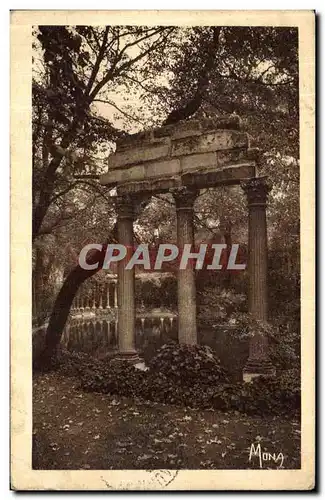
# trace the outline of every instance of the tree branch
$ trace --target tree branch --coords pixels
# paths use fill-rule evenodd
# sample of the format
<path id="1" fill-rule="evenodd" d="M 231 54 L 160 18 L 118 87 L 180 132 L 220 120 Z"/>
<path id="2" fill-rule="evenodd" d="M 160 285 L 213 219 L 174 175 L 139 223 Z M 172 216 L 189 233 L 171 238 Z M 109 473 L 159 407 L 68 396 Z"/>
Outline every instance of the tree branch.
<path id="1" fill-rule="evenodd" d="M 116 68 L 116 66 L 111 68 L 108 72 L 106 76 L 96 85 L 94 89 L 91 93 L 89 97 L 91 102 L 93 101 L 100 91 L 112 78 L 117 76 L 127 69 L 129 69 L 137 62 L 142 59 L 151 52 L 156 49 L 165 42 L 166 37 L 163 37 L 162 41 L 156 42 L 152 45 L 146 50 L 134 58 L 124 63 L 120 67 Z M 171 31 L 166 35 L 168 36 Z"/>
<path id="2" fill-rule="evenodd" d="M 146 87 L 140 82 L 134 78 L 128 75 L 125 75 L 125 78 L 128 79 L 141 87 L 145 92 L 150 93 L 155 93 L 154 91 Z"/>
<path id="3" fill-rule="evenodd" d="M 102 61 L 105 55 L 105 52 L 108 38 L 109 30 L 109 26 L 106 26 L 104 34 L 102 43 L 99 50 L 98 56 L 93 69 L 89 80 L 85 91 L 85 95 L 89 95 L 91 91 L 93 85 L 96 78 Z"/>
<path id="4" fill-rule="evenodd" d="M 131 115 L 117 106 L 116 104 L 108 100 L 100 99 L 94 99 L 93 102 L 99 102 L 110 105 L 111 106 L 118 110 L 120 113 L 124 115 L 128 118 L 141 124 L 142 125 L 146 125 L 141 120 Z"/>
<path id="5" fill-rule="evenodd" d="M 55 201 L 66 194 L 74 188 L 78 183 L 79 182 L 75 182 L 70 185 L 65 189 L 61 191 L 54 196 L 50 199 L 50 204 L 54 203 Z"/>
<path id="6" fill-rule="evenodd" d="M 161 28 L 161 27 L 159 28 L 151 33 L 150 34 L 150 30 L 148 30 L 146 35 L 139 39 L 137 39 L 133 42 L 131 42 L 125 45 L 124 48 L 120 51 L 120 55 L 119 59 L 120 61 L 123 55 L 126 51 L 129 48 L 135 45 L 137 45 L 143 41 L 149 38 L 166 30 L 166 28 L 165 27 Z"/>

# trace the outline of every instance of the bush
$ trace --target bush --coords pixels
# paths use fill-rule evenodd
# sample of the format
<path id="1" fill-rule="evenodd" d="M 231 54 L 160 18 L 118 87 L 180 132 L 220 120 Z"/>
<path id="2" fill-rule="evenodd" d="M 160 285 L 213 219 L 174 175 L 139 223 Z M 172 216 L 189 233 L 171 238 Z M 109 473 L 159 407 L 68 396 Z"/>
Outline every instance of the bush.
<path id="1" fill-rule="evenodd" d="M 236 293 L 232 290 L 218 290 L 215 286 L 211 285 L 205 287 L 198 295 L 197 305 L 198 315 L 198 321 L 199 325 L 212 327 L 216 324 L 226 323 L 226 325 L 235 313 L 242 313 L 246 310 L 247 304 L 247 299 L 245 295 Z"/>
<path id="2" fill-rule="evenodd" d="M 151 361 L 149 371 L 141 371 L 126 362 L 116 360 L 98 361 L 84 354 L 69 353 L 65 352 L 61 356 L 61 365 L 60 370 L 64 373 L 79 377 L 82 389 L 86 391 L 103 393 L 147 400 L 167 404 L 172 404 L 201 409 L 211 408 L 223 411 L 235 410 L 248 414 L 263 416 L 268 414 L 292 416 L 300 413 L 300 378 L 298 370 L 289 370 L 282 372 L 275 378 L 257 377 L 249 383 L 239 383 L 231 384 L 227 381 L 227 377 L 213 351 L 203 346 L 194 346 L 170 344 L 162 347 Z"/>
<path id="3" fill-rule="evenodd" d="M 251 383 L 245 384 L 244 383 L 239 395 L 239 410 L 247 413 L 251 413 L 259 415 L 263 415 L 268 413 L 280 415 L 281 414 L 291 415 L 300 413 L 301 398 L 300 395 L 300 386 L 294 381 L 287 380 L 286 383 L 282 377 L 277 378 L 265 377 L 261 377 L 254 379 Z"/>
<path id="4" fill-rule="evenodd" d="M 251 314 L 246 313 L 234 315 L 232 324 L 234 328 L 230 334 L 240 340 L 244 340 L 256 334 L 261 333 L 267 337 L 269 342 L 269 354 L 270 360 L 277 370 L 283 370 L 293 366 L 299 367 L 300 360 L 299 351 L 297 353 L 297 344 L 295 335 L 288 332 L 284 328 L 268 322 L 255 319 Z"/>
<path id="5" fill-rule="evenodd" d="M 95 373 L 99 369 L 104 366 L 103 362 L 96 359 L 85 353 L 65 350 L 61 348 L 56 359 L 57 368 L 61 374 L 69 376 L 80 376 L 86 372 Z"/>
<path id="6" fill-rule="evenodd" d="M 141 392 L 146 383 L 146 373 L 137 369 L 126 361 L 112 360 L 107 363 L 100 363 L 92 370 L 87 369 L 80 375 L 81 387 L 84 390 L 88 392 L 97 392 L 113 394 L 129 397 L 134 397 L 141 396 Z"/>
<path id="7" fill-rule="evenodd" d="M 148 273 L 144 277 L 137 279 L 135 283 L 136 291 L 136 306 L 139 307 L 145 304 L 146 308 L 165 307 L 174 309 L 177 302 L 177 280 L 175 275 L 164 273 L 160 273 L 157 277 L 157 273 Z"/>
<path id="8" fill-rule="evenodd" d="M 289 390 L 297 392 L 300 392 L 301 388 L 301 378 L 300 369 L 294 368 L 293 369 L 285 370 L 279 372 L 278 375 L 278 379 L 280 387 L 284 390 Z"/>
<path id="9" fill-rule="evenodd" d="M 270 347 L 269 351 L 270 360 L 277 370 L 284 370 L 288 368 L 293 366 L 298 367 L 300 366 L 300 362 L 299 357 L 296 353 L 293 347 L 290 343 L 282 341 L 284 342 L 280 342 L 274 343 L 270 342 Z"/>
<path id="10" fill-rule="evenodd" d="M 225 372 L 220 365 L 220 361 L 212 349 L 206 346 L 179 344 L 170 344 L 163 345 L 157 352 L 156 355 L 150 360 L 149 365 L 150 370 L 165 376 L 166 378 L 186 385 L 196 383 L 200 383 L 206 385 L 211 385 L 220 383 L 228 380 Z"/>

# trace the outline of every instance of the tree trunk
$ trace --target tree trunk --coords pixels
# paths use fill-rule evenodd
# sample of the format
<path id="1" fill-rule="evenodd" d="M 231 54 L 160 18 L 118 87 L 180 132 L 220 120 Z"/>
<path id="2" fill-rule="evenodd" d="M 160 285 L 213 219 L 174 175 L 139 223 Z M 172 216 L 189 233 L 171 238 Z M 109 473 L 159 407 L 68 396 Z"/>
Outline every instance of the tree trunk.
<path id="1" fill-rule="evenodd" d="M 53 362 L 56 357 L 57 352 L 57 348 L 60 343 L 62 334 L 68 317 L 73 300 L 81 284 L 100 270 L 100 266 L 95 270 L 86 270 L 77 265 L 69 274 L 65 280 L 62 287 L 59 292 L 54 305 L 46 332 L 45 341 L 45 347 L 38 360 L 36 360 L 36 366 L 42 366 L 46 367 Z"/>
<path id="2" fill-rule="evenodd" d="M 39 247 L 35 247 L 35 265 L 33 271 L 33 307 L 32 316 L 38 326 L 40 320 L 41 300 L 42 295 L 43 291 L 44 271 L 43 258 L 43 253 Z"/>
<path id="3" fill-rule="evenodd" d="M 35 369 L 50 369 L 56 361 L 57 349 L 60 343 L 62 335 L 70 310 L 74 298 L 80 286 L 84 281 L 97 273 L 102 267 L 108 242 L 105 242 L 101 251 L 94 250 L 87 255 L 87 264 L 93 264 L 98 262 L 98 267 L 93 270 L 88 270 L 84 269 L 79 265 L 74 268 L 67 276 L 56 298 L 47 329 L 45 337 L 45 347 L 38 357 L 33 362 Z M 111 235 L 116 234 L 116 224 Z"/>

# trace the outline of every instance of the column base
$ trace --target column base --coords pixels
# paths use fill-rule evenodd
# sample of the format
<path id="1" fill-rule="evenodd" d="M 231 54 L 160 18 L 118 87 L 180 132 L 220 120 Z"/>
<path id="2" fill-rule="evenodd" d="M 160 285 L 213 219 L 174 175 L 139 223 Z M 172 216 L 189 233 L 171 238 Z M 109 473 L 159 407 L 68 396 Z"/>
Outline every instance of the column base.
<path id="1" fill-rule="evenodd" d="M 248 360 L 243 370 L 243 382 L 251 382 L 255 378 L 260 376 L 271 377 L 276 377 L 276 370 L 269 360 L 260 360 L 248 359 Z"/>
<path id="2" fill-rule="evenodd" d="M 126 352 L 124 352 L 118 351 L 112 360 L 113 361 L 124 361 L 134 365 L 139 363 L 143 363 L 143 360 L 136 351 Z"/>

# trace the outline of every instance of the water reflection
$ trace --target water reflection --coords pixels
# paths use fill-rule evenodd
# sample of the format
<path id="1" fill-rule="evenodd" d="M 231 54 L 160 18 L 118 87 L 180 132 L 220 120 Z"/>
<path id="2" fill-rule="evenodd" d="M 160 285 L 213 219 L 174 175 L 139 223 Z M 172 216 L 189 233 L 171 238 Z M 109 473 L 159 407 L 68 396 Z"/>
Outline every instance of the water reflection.
<path id="1" fill-rule="evenodd" d="M 93 356 L 98 357 L 102 357 L 118 349 L 117 319 L 105 319 L 100 317 L 78 318 L 71 318 L 63 333 L 61 341 L 62 346 L 69 350 L 89 353 Z M 177 318 L 170 313 L 158 315 L 146 315 L 136 318 L 135 340 L 137 349 L 140 353 L 149 348 L 151 344 L 159 345 L 165 342 L 169 339 L 177 340 Z"/>

